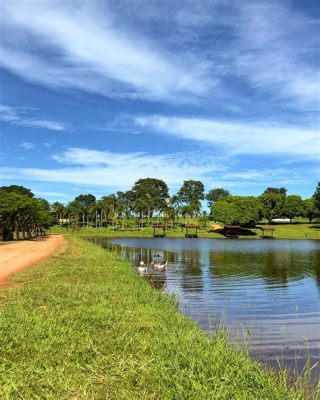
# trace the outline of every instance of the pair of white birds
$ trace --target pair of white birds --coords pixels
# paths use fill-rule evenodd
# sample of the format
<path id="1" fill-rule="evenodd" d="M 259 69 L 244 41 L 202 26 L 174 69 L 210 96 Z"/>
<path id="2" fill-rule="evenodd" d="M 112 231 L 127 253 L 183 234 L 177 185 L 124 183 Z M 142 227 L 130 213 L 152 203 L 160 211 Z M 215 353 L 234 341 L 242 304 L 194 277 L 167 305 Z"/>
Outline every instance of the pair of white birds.
<path id="1" fill-rule="evenodd" d="M 153 269 L 159 270 L 161 271 L 166 269 L 168 263 L 167 261 L 163 263 L 155 262 L 151 262 L 149 267 Z M 138 268 L 138 272 L 143 273 L 148 271 L 148 266 L 142 261 L 141 260 Z"/>

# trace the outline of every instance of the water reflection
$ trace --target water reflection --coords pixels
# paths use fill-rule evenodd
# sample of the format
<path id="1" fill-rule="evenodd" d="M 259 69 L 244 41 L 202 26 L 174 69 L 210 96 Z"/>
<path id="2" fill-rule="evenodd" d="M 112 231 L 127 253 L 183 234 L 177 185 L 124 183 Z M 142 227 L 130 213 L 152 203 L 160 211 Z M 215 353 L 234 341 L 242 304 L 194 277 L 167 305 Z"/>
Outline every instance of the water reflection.
<path id="1" fill-rule="evenodd" d="M 221 320 L 230 333 L 231 338 L 241 343 L 248 339 L 242 334 L 251 331 L 250 346 L 254 356 L 275 366 L 279 360 L 287 367 L 296 367 L 301 368 L 309 354 L 312 364 L 320 360 L 320 241 L 293 241 L 287 240 L 265 241 L 254 241 L 250 240 L 228 241 L 208 239 L 189 240 L 181 239 L 159 239 L 129 238 L 106 240 L 98 237 L 95 242 L 127 259 L 136 267 L 142 259 L 146 263 L 154 262 L 154 257 L 160 255 L 161 260 L 168 260 L 169 266 L 165 272 L 153 271 L 144 276 L 153 286 L 160 290 L 174 293 L 178 298 L 180 310 L 186 315 L 198 322 L 204 330 L 212 330 Z M 319 372 L 319 367 L 314 369 L 314 375 Z"/>

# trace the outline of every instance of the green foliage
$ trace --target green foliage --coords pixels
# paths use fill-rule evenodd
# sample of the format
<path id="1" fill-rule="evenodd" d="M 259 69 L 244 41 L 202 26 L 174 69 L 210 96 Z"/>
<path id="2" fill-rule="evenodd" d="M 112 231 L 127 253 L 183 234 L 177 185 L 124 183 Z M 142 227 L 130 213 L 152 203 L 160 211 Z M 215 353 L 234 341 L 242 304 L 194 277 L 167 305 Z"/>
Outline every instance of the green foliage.
<path id="1" fill-rule="evenodd" d="M 202 182 L 201 181 L 191 180 L 187 180 L 189 181 L 184 181 L 184 182 L 178 193 L 178 195 L 181 201 L 190 205 L 192 201 L 197 201 L 204 200 L 205 195 L 204 194 L 204 186 Z"/>
<path id="2" fill-rule="evenodd" d="M 204 190 L 204 184 L 200 181 L 192 180 L 184 181 L 184 182 L 177 195 L 177 200 L 181 203 L 185 203 L 181 209 L 184 210 L 182 214 L 188 214 L 198 216 L 201 210 L 201 200 L 205 199 Z M 186 206 L 189 209 L 186 212 Z"/>
<path id="3" fill-rule="evenodd" d="M 304 212 L 304 216 L 308 218 L 310 223 L 312 222 L 312 220 L 319 216 L 320 216 L 320 210 L 318 210 L 316 206 L 316 202 L 314 197 L 312 197 L 312 198 L 304 200 L 303 203 Z"/>
<path id="4" fill-rule="evenodd" d="M 96 202 L 96 199 L 94 195 L 90 194 L 81 194 L 75 198 L 74 201 L 80 205 L 81 208 L 82 206 L 85 210 L 86 209 Z"/>
<path id="5" fill-rule="evenodd" d="M 280 193 L 277 193 L 270 191 L 269 192 L 265 192 L 259 197 L 261 202 L 263 205 L 263 213 L 264 217 L 268 220 L 269 224 L 273 218 L 280 218 L 284 215 L 284 211 L 285 195 Z"/>
<path id="6" fill-rule="evenodd" d="M 320 213 L 320 182 L 318 182 L 315 192 L 313 196 L 313 197 L 315 200 L 315 206 L 319 213 Z"/>
<path id="7" fill-rule="evenodd" d="M 133 209 L 141 214 L 144 210 L 150 218 L 154 211 L 162 211 L 166 206 L 166 198 L 169 197 L 167 184 L 163 181 L 159 179 L 151 178 L 145 178 L 143 179 L 139 179 L 134 185 L 131 191 L 133 199 Z"/>
<path id="8" fill-rule="evenodd" d="M 44 264 L 23 273 L 23 280 L 28 281 L 23 287 L 12 288 L 2 293 L 3 303 L 0 324 L 0 397 L 4 399 L 151 399 L 175 399 L 296 400 L 305 398 L 302 394 L 288 387 L 286 374 L 263 369 L 244 352 L 230 344 L 223 333 L 219 332 L 214 335 L 205 335 L 195 323 L 179 314 L 172 299 L 154 290 L 134 272 L 130 265 L 114 255 L 89 243 L 73 239 L 70 245 Z"/>
<path id="9" fill-rule="evenodd" d="M 230 196 L 218 201 L 213 205 L 211 212 L 212 217 L 214 220 L 222 222 L 226 224 L 234 224 L 238 225 L 251 227 L 256 225 L 260 221 L 262 214 L 262 206 L 261 202 L 257 198 L 250 196 L 245 197 L 237 196 Z"/>
<path id="10" fill-rule="evenodd" d="M 229 191 L 222 188 L 216 188 L 209 191 L 206 196 L 206 200 L 208 201 L 208 207 L 211 208 L 213 204 L 214 203 L 219 200 L 223 199 L 228 196 L 230 195 L 230 193 Z"/>
<path id="11" fill-rule="evenodd" d="M 303 201 L 301 197 L 296 195 L 288 195 L 290 196 L 286 196 L 284 201 L 283 216 L 289 218 L 291 222 L 294 217 L 303 216 L 304 212 Z"/>
<path id="12" fill-rule="evenodd" d="M 49 226 L 51 221 L 50 214 L 49 215 L 50 208 L 49 203 L 42 199 L 37 199 L 27 195 L 17 193 L 13 191 L 5 191 L 1 193 L 0 200 L 0 222 L 2 230 L 2 236 L 4 241 L 13 239 L 13 237 L 15 231 L 18 238 L 20 232 L 26 232 L 29 237 L 36 234 Z"/>
<path id="13" fill-rule="evenodd" d="M 287 189 L 283 187 L 277 188 L 272 187 L 268 187 L 264 192 L 265 193 L 270 193 L 286 195 Z"/>
<path id="14" fill-rule="evenodd" d="M 17 194 L 24 195 L 28 197 L 34 197 L 34 195 L 31 191 L 31 190 L 22 186 L 16 185 L 12 185 L 8 186 L 4 186 L 0 187 L 0 195 L 3 193 L 12 193 L 12 192 Z"/>

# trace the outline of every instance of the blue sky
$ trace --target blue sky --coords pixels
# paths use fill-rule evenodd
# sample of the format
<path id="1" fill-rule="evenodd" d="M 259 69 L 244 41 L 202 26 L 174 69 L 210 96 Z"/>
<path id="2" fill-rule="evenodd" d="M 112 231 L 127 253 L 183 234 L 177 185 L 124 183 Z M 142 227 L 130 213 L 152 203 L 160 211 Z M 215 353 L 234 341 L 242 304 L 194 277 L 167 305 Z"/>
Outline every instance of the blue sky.
<path id="1" fill-rule="evenodd" d="M 320 8 L 317 1 L 243 1 L 213 0 L 189 1 L 121 0 L 117 1 L 83 0 L 10 0 L 1 4 L 0 79 L 1 185 L 20 184 L 32 189 L 35 194 L 53 201 L 67 202 L 80 193 L 93 193 L 98 197 L 119 190 L 129 189 L 138 178 L 155 177 L 166 180 L 173 194 L 185 179 L 203 180 L 207 190 L 217 187 L 223 187 L 238 195 L 258 195 L 268 186 L 286 186 L 289 193 L 296 193 L 307 199 L 313 194 L 319 177 L 320 145 L 319 122 L 320 84 L 319 24 Z"/>

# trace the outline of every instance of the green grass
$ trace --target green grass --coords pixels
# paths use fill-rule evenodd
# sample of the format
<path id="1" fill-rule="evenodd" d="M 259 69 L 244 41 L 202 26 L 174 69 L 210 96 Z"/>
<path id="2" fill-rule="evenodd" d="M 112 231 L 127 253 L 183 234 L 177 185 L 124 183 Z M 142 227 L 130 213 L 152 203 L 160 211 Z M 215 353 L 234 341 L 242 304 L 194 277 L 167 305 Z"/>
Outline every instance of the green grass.
<path id="1" fill-rule="evenodd" d="M 60 228 L 56 225 L 50 229 L 51 233 L 75 234 L 100 236 L 109 237 L 153 237 L 153 229 L 150 227 L 146 227 L 142 230 L 118 230 L 114 231 L 110 228 L 80 228 L 74 229 Z M 320 223 L 316 224 L 298 223 L 294 224 L 272 225 L 275 229 L 274 236 L 278 239 L 320 239 Z M 226 239 L 221 234 L 214 232 L 208 232 L 208 229 L 199 229 L 198 232 L 199 237 L 221 239 Z M 177 229 L 167 231 L 167 237 L 184 237 L 185 233 L 179 226 Z M 252 236 L 244 235 L 239 236 L 240 239 L 260 239 L 262 232 L 258 229 L 252 229 L 252 232 L 256 234 Z"/>
<path id="2" fill-rule="evenodd" d="M 0 289 L 1 316 L 0 324 L 0 399 L 205 399 L 271 399 L 302 399 L 307 398 L 298 389 L 288 388 L 286 375 L 263 369 L 246 354 L 228 343 L 224 334 L 218 333 L 212 337 L 202 332 L 197 325 L 177 312 L 174 300 L 156 291 L 132 270 L 131 266 L 117 256 L 78 238 L 69 237 L 62 250 L 37 266 L 15 276 L 12 281 L 23 284 Z"/>

